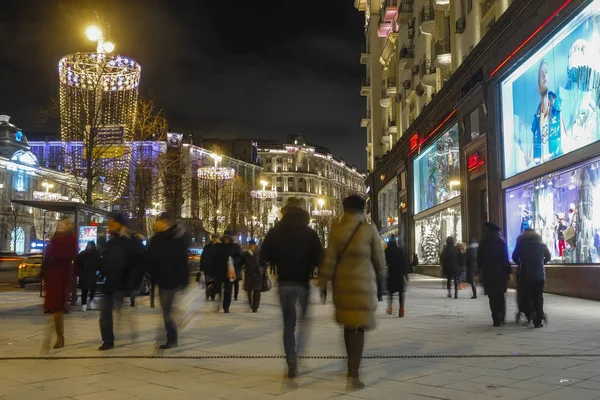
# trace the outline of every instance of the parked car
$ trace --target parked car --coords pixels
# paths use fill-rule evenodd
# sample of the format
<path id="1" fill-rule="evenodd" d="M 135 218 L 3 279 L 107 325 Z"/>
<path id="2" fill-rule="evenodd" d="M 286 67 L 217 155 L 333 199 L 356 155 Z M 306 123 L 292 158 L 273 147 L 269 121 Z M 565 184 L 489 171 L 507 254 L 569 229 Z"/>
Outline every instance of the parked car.
<path id="1" fill-rule="evenodd" d="M 37 255 L 33 255 L 25 258 L 18 266 L 18 281 L 20 286 L 23 287 L 28 283 L 34 283 L 41 282 L 41 277 L 42 255 L 41 254 Z"/>

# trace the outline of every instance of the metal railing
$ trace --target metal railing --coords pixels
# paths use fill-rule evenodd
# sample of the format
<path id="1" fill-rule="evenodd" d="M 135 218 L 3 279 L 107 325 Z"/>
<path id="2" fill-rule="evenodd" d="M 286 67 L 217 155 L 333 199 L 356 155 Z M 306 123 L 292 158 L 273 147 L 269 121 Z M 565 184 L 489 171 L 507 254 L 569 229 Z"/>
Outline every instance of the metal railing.
<path id="1" fill-rule="evenodd" d="M 422 64 L 421 73 L 421 77 L 424 75 L 432 74 L 436 73 L 436 67 L 432 61 L 430 60 L 424 60 Z"/>
<path id="2" fill-rule="evenodd" d="M 414 4 L 412 0 L 402 0 L 399 7 L 399 12 L 404 13 L 412 13 L 414 10 Z"/>
<path id="3" fill-rule="evenodd" d="M 447 54 L 451 53 L 450 40 L 448 39 L 440 39 L 435 43 L 435 47 L 436 55 Z"/>
<path id="4" fill-rule="evenodd" d="M 362 87 L 370 87 L 371 85 L 371 83 L 370 78 L 363 78 L 362 81 Z"/>
<path id="5" fill-rule="evenodd" d="M 403 46 L 400 50 L 400 58 L 414 58 L 414 45 L 412 46 Z"/>
<path id="6" fill-rule="evenodd" d="M 435 19 L 435 8 L 431 5 L 424 5 L 422 9 L 420 15 L 421 19 L 421 23 L 428 21 L 436 20 Z"/>
<path id="7" fill-rule="evenodd" d="M 497 0 L 484 0 L 481 4 L 481 15 L 482 17 L 486 15 L 489 10 L 495 5 L 496 1 Z"/>

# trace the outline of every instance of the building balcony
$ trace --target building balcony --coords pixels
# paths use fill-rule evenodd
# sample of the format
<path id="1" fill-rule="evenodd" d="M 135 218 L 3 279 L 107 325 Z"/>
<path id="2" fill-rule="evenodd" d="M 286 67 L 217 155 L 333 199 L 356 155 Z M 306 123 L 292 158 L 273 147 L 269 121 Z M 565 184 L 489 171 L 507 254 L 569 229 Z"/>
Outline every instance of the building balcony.
<path id="1" fill-rule="evenodd" d="M 382 0 L 382 7 L 380 17 L 383 21 L 388 22 L 395 22 L 397 17 L 399 0 Z"/>
<path id="2" fill-rule="evenodd" d="M 400 56 L 399 63 L 399 68 L 402 69 L 410 69 L 414 63 L 414 46 L 404 46 L 400 49 L 399 56 Z"/>
<path id="3" fill-rule="evenodd" d="M 437 65 L 446 66 L 450 65 L 452 60 L 451 55 L 450 39 L 441 39 L 436 42 L 435 46 L 436 62 Z"/>
<path id="4" fill-rule="evenodd" d="M 398 91 L 396 77 L 389 77 L 386 83 L 386 94 L 389 96 L 397 94 Z"/>
<path id="5" fill-rule="evenodd" d="M 382 135 L 380 139 L 380 143 L 385 146 L 389 146 L 389 148 L 391 148 L 393 140 L 393 138 L 386 130 L 382 130 Z"/>
<path id="6" fill-rule="evenodd" d="M 396 134 L 398 133 L 398 129 L 396 121 L 393 120 L 389 122 L 388 129 L 388 133 L 391 134 Z"/>
<path id="7" fill-rule="evenodd" d="M 437 77 L 435 64 L 430 60 L 426 60 L 422 63 L 421 70 L 421 78 L 422 84 L 428 86 L 432 87 L 436 87 Z"/>
<path id="8" fill-rule="evenodd" d="M 371 114 L 369 111 L 366 116 L 361 119 L 361 127 L 365 128 L 369 126 L 371 119 Z"/>
<path id="9" fill-rule="evenodd" d="M 434 0 L 434 7 L 439 10 L 445 11 L 448 10 L 449 4 L 450 4 L 450 0 Z"/>
<path id="10" fill-rule="evenodd" d="M 481 15 L 482 19 L 493 9 L 496 4 L 496 0 L 483 0 L 481 4 Z"/>
<path id="11" fill-rule="evenodd" d="M 370 59 L 370 55 L 369 51 L 366 46 L 367 45 L 364 45 L 361 47 L 360 64 L 368 64 Z"/>
<path id="12" fill-rule="evenodd" d="M 361 90 L 360 92 L 361 96 L 368 96 L 371 92 L 371 84 L 370 79 L 366 78 L 367 79 L 363 79 L 361 86 Z"/>
<path id="13" fill-rule="evenodd" d="M 413 0 L 401 0 L 399 5 L 398 14 L 398 20 L 402 22 L 406 22 L 413 18 L 414 7 Z"/>
<path id="14" fill-rule="evenodd" d="M 420 29 L 423 34 L 433 35 L 435 32 L 435 8 L 430 5 L 424 5 L 420 13 Z"/>
<path id="15" fill-rule="evenodd" d="M 378 30 L 378 37 L 383 38 L 387 38 L 390 33 L 393 29 L 393 22 L 388 22 L 380 20 Z"/>

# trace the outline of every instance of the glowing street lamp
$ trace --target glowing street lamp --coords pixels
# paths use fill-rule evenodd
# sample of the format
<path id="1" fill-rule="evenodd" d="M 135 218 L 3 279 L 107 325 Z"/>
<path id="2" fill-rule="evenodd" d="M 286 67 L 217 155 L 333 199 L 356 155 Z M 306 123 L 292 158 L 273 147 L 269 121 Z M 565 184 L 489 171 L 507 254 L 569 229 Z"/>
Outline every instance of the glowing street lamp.
<path id="1" fill-rule="evenodd" d="M 115 44 L 109 41 L 105 41 L 105 39 L 101 28 L 96 25 L 89 25 L 85 31 L 85 35 L 90 41 L 97 42 L 97 53 L 109 53 L 113 51 L 115 47 Z"/>
<path id="2" fill-rule="evenodd" d="M 46 193 L 49 193 L 49 190 L 53 188 L 55 186 L 51 183 L 49 183 L 45 181 L 43 182 L 42 183 L 42 188 L 43 186 L 46 190 Z"/>

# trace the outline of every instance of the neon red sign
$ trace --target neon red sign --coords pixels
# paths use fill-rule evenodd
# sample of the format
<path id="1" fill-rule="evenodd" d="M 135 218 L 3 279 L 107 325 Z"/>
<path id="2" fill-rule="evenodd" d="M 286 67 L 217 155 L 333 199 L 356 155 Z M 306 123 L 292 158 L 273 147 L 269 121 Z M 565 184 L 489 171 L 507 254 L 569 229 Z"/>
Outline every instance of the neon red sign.
<path id="1" fill-rule="evenodd" d="M 469 156 L 467 161 L 468 171 L 471 171 L 477 169 L 481 166 L 485 164 L 485 162 L 484 158 L 480 154 L 476 153 Z"/>

